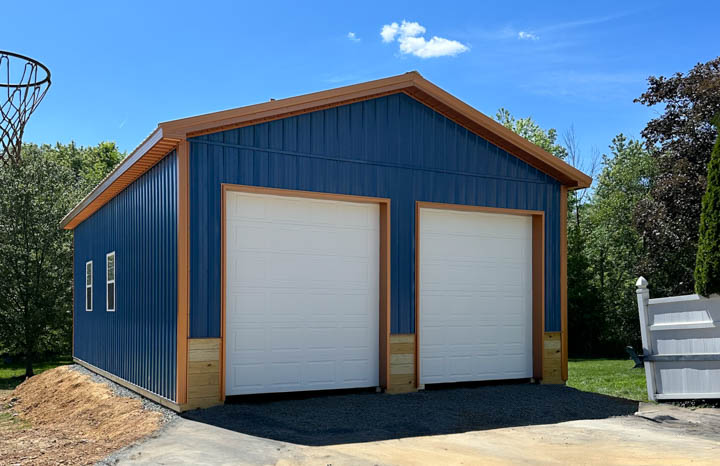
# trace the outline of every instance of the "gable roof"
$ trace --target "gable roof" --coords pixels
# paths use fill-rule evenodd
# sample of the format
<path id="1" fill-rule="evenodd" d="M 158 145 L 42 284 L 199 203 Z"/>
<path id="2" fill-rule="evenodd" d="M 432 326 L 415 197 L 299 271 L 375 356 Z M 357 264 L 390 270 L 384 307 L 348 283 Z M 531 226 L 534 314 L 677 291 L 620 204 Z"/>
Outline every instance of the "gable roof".
<path id="1" fill-rule="evenodd" d="M 398 93 L 404 93 L 550 176 L 572 189 L 588 188 L 592 181 L 590 177 L 510 130 L 423 78 L 419 73 L 413 71 L 404 74 L 368 82 L 217 112 L 159 123 L 158 127 L 61 221 L 60 226 L 66 229 L 73 229 L 154 165 L 177 146 L 179 142 L 191 137 L 260 123 Z"/>

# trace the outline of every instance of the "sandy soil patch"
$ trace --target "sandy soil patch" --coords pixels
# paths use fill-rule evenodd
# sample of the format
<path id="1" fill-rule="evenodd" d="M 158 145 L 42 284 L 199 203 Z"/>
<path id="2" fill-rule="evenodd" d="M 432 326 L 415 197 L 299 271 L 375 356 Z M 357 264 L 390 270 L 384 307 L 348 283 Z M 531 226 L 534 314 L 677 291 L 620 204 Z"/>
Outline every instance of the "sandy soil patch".
<path id="1" fill-rule="evenodd" d="M 59 464 L 92 464 L 118 449 L 133 443 L 157 430 L 162 422 L 163 414 L 143 409 L 141 400 L 117 396 L 107 385 L 92 381 L 88 376 L 66 367 L 58 367 L 31 378 L 19 385 L 13 392 L 0 394 L 0 465 L 27 464 L 36 465 Z"/>

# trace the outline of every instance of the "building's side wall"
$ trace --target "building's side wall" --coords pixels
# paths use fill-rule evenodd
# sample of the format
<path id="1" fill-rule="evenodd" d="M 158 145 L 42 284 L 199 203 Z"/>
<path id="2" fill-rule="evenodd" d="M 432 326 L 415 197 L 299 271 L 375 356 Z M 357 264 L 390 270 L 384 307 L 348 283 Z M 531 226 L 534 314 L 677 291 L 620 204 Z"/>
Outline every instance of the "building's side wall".
<path id="1" fill-rule="evenodd" d="M 217 338 L 221 334 L 221 183 L 227 183 L 387 198 L 391 200 L 391 334 L 411 334 L 415 332 L 415 251 L 415 201 L 423 201 L 545 211 L 546 247 L 545 327 L 546 331 L 559 331 L 561 323 L 560 300 L 560 183 L 404 94 L 398 94 L 274 121 L 197 137 L 190 140 L 190 261 L 191 267 L 190 338 Z"/>
<path id="2" fill-rule="evenodd" d="M 167 156 L 81 224 L 74 231 L 74 357 L 169 400 L 176 400 L 177 315 L 177 167 L 175 152 Z M 116 312 L 106 312 L 106 254 L 115 250 L 116 268 Z M 93 312 L 85 312 L 85 263 L 93 260 Z"/>

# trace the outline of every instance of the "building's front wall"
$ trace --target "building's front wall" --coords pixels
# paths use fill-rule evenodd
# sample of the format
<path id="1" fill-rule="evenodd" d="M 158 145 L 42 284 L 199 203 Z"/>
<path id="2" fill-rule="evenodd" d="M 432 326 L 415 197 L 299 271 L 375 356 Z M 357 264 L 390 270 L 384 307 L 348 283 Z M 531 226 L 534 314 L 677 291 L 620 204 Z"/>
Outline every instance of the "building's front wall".
<path id="1" fill-rule="evenodd" d="M 74 357 L 168 400 L 175 400 L 176 392 L 177 312 L 177 158 L 174 151 L 74 229 L 74 330 L 73 353 Z M 106 254 L 115 251 L 116 269 L 116 311 L 111 313 L 106 310 Z M 85 263 L 93 260 L 93 311 L 85 311 Z"/>
<path id="2" fill-rule="evenodd" d="M 182 402 L 182 409 L 214 405 L 222 394 L 216 381 L 221 377 L 222 223 L 221 189 L 223 183 L 390 199 L 390 354 L 404 361 L 418 352 L 414 345 L 416 298 L 416 208 L 419 201 L 544 212 L 544 344 L 544 378 L 558 380 L 559 342 L 561 326 L 561 300 L 562 188 L 559 182 L 404 94 L 397 94 L 273 121 L 196 137 L 189 140 L 189 314 L 188 351 L 178 371 L 178 322 L 178 178 L 179 157 L 173 152 L 75 228 L 75 289 L 73 357 L 167 400 Z M 416 368 L 390 366 L 389 392 L 407 391 L 417 384 Z M 116 312 L 106 312 L 106 253 L 116 253 Z M 85 312 L 85 263 L 93 260 L 93 312 Z M 187 386 L 177 385 L 178 375 Z"/>
<path id="3" fill-rule="evenodd" d="M 219 338 L 221 333 L 221 184 L 225 183 L 385 198 L 391 199 L 391 334 L 415 333 L 415 209 L 417 201 L 545 211 L 545 331 L 561 331 L 560 288 L 560 183 L 404 94 L 397 94 L 256 125 L 195 137 L 190 140 L 190 338 Z"/>

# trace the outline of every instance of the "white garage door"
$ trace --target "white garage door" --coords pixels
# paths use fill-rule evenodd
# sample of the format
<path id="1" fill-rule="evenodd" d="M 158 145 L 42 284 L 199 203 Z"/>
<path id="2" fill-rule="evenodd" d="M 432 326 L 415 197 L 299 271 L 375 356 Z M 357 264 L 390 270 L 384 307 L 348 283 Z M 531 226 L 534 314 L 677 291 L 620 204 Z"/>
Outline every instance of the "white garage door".
<path id="1" fill-rule="evenodd" d="M 524 378 L 532 377 L 532 304 L 531 299 L 532 235 L 531 217 L 450 210 L 420 209 L 419 275 L 420 279 L 419 310 L 420 384 Z"/>
<path id="2" fill-rule="evenodd" d="M 378 205 L 232 192 L 228 192 L 226 199 L 226 395 L 346 388 L 378 386 L 379 359 L 379 209 Z"/>

